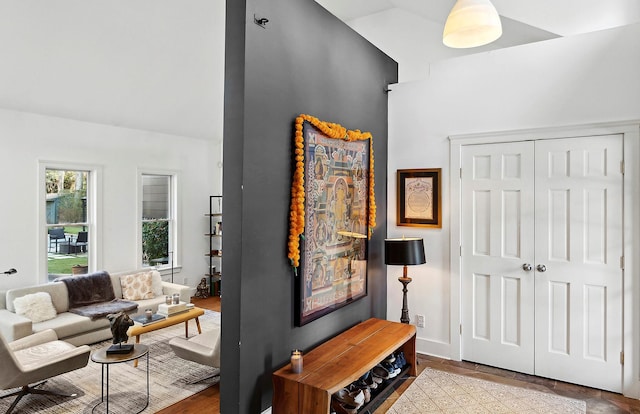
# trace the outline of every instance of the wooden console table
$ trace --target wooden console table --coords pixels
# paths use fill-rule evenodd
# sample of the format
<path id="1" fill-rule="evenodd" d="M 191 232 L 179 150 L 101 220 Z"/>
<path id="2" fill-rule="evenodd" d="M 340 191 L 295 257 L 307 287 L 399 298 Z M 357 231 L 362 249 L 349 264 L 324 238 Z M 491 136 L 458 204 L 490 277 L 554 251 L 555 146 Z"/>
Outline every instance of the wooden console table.
<path id="1" fill-rule="evenodd" d="M 415 347 L 416 335 L 416 327 L 412 325 L 371 318 L 338 335 L 310 351 L 304 355 L 303 373 L 293 374 L 290 363 L 273 373 L 273 414 L 326 414 L 330 412 L 331 395 L 339 390 L 355 381 L 396 350 L 402 350 L 410 367 L 408 373 L 413 376 L 417 376 Z"/>

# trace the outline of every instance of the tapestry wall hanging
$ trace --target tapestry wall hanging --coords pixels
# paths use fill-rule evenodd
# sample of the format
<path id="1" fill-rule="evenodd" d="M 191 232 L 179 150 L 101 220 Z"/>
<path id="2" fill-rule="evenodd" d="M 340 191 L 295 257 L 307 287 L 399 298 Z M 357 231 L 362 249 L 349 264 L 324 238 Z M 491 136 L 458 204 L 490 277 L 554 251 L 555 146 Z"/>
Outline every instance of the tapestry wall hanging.
<path id="1" fill-rule="evenodd" d="M 375 225 L 375 204 L 372 135 L 367 132 L 347 130 L 338 124 L 323 122 L 311 116 L 303 114 L 296 118 L 295 129 L 295 167 L 291 194 L 290 231 L 288 245 L 288 255 L 296 275 L 296 325 L 301 326 L 367 295 L 367 242 Z"/>

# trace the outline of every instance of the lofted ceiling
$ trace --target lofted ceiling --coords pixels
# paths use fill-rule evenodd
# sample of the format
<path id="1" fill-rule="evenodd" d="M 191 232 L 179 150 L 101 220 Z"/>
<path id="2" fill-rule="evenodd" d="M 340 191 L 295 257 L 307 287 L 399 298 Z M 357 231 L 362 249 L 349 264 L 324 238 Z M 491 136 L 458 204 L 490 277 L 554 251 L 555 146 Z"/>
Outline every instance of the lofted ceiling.
<path id="1" fill-rule="evenodd" d="M 224 73 L 225 0 L 153 0 L 93 2 L 82 0 L 58 0 L 54 2 L 37 0 L 7 1 L 0 1 L 0 49 L 3 63 L 0 67 L 0 108 L 197 138 L 222 140 Z M 445 20 L 455 0 L 315 0 L 401 64 L 399 81 L 423 78 L 431 61 L 502 48 L 623 25 L 640 21 L 640 0 L 492 0 L 502 18 L 504 36 L 492 44 L 471 50 L 449 49 L 442 45 L 441 35 Z"/>
<path id="2" fill-rule="evenodd" d="M 503 25 L 503 37 L 496 42 L 497 48 L 517 45 L 559 37 L 591 32 L 640 22 L 640 0 L 491 0 L 501 17 Z M 443 28 L 449 12 L 456 0 L 316 0 L 323 7 L 352 27 L 357 20 L 381 13 L 399 10 L 414 15 L 431 23 L 439 24 Z M 441 43 L 441 38 L 432 40 Z"/>

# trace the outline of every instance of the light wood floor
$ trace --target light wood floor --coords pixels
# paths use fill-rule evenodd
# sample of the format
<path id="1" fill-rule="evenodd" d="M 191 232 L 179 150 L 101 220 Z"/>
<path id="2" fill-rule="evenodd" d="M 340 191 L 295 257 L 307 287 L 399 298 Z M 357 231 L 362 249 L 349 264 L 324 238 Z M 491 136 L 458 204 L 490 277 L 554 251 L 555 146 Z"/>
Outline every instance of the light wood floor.
<path id="1" fill-rule="evenodd" d="M 629 413 L 640 414 L 640 400 L 626 398 L 618 394 L 575 385 L 500 369 L 463 361 L 454 361 L 423 355 L 419 355 L 418 373 L 427 367 L 511 385 L 549 392 L 568 397 L 582 399 L 587 401 L 587 414 L 624 414 Z M 157 413 L 161 414 L 220 414 L 219 404 L 220 402 L 219 383 L 202 391 Z M 379 408 L 373 414 L 383 414 L 412 382 L 411 378 L 399 386 Z M 212 297 L 205 299 L 191 299 L 197 306 L 208 310 L 220 311 L 220 297 Z"/>

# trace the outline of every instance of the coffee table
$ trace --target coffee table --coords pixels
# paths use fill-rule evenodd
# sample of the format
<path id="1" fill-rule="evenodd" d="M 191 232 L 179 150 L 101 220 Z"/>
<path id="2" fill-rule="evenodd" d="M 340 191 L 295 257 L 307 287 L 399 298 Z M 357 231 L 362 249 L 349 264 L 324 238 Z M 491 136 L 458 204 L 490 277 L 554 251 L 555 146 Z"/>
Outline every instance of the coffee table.
<path id="1" fill-rule="evenodd" d="M 176 325 L 183 322 L 185 323 L 185 336 L 187 339 L 189 335 L 188 330 L 188 321 L 195 319 L 198 332 L 200 334 L 202 333 L 200 323 L 198 318 L 205 313 L 203 309 L 195 307 L 184 312 L 179 313 L 175 315 L 169 316 L 162 320 L 146 325 L 139 325 L 137 324 L 130 327 L 127 332 L 128 336 L 131 337 L 135 336 L 135 343 L 140 344 L 140 336 L 145 333 L 151 332 L 160 329 Z M 137 358 L 133 365 L 137 368 Z"/>

